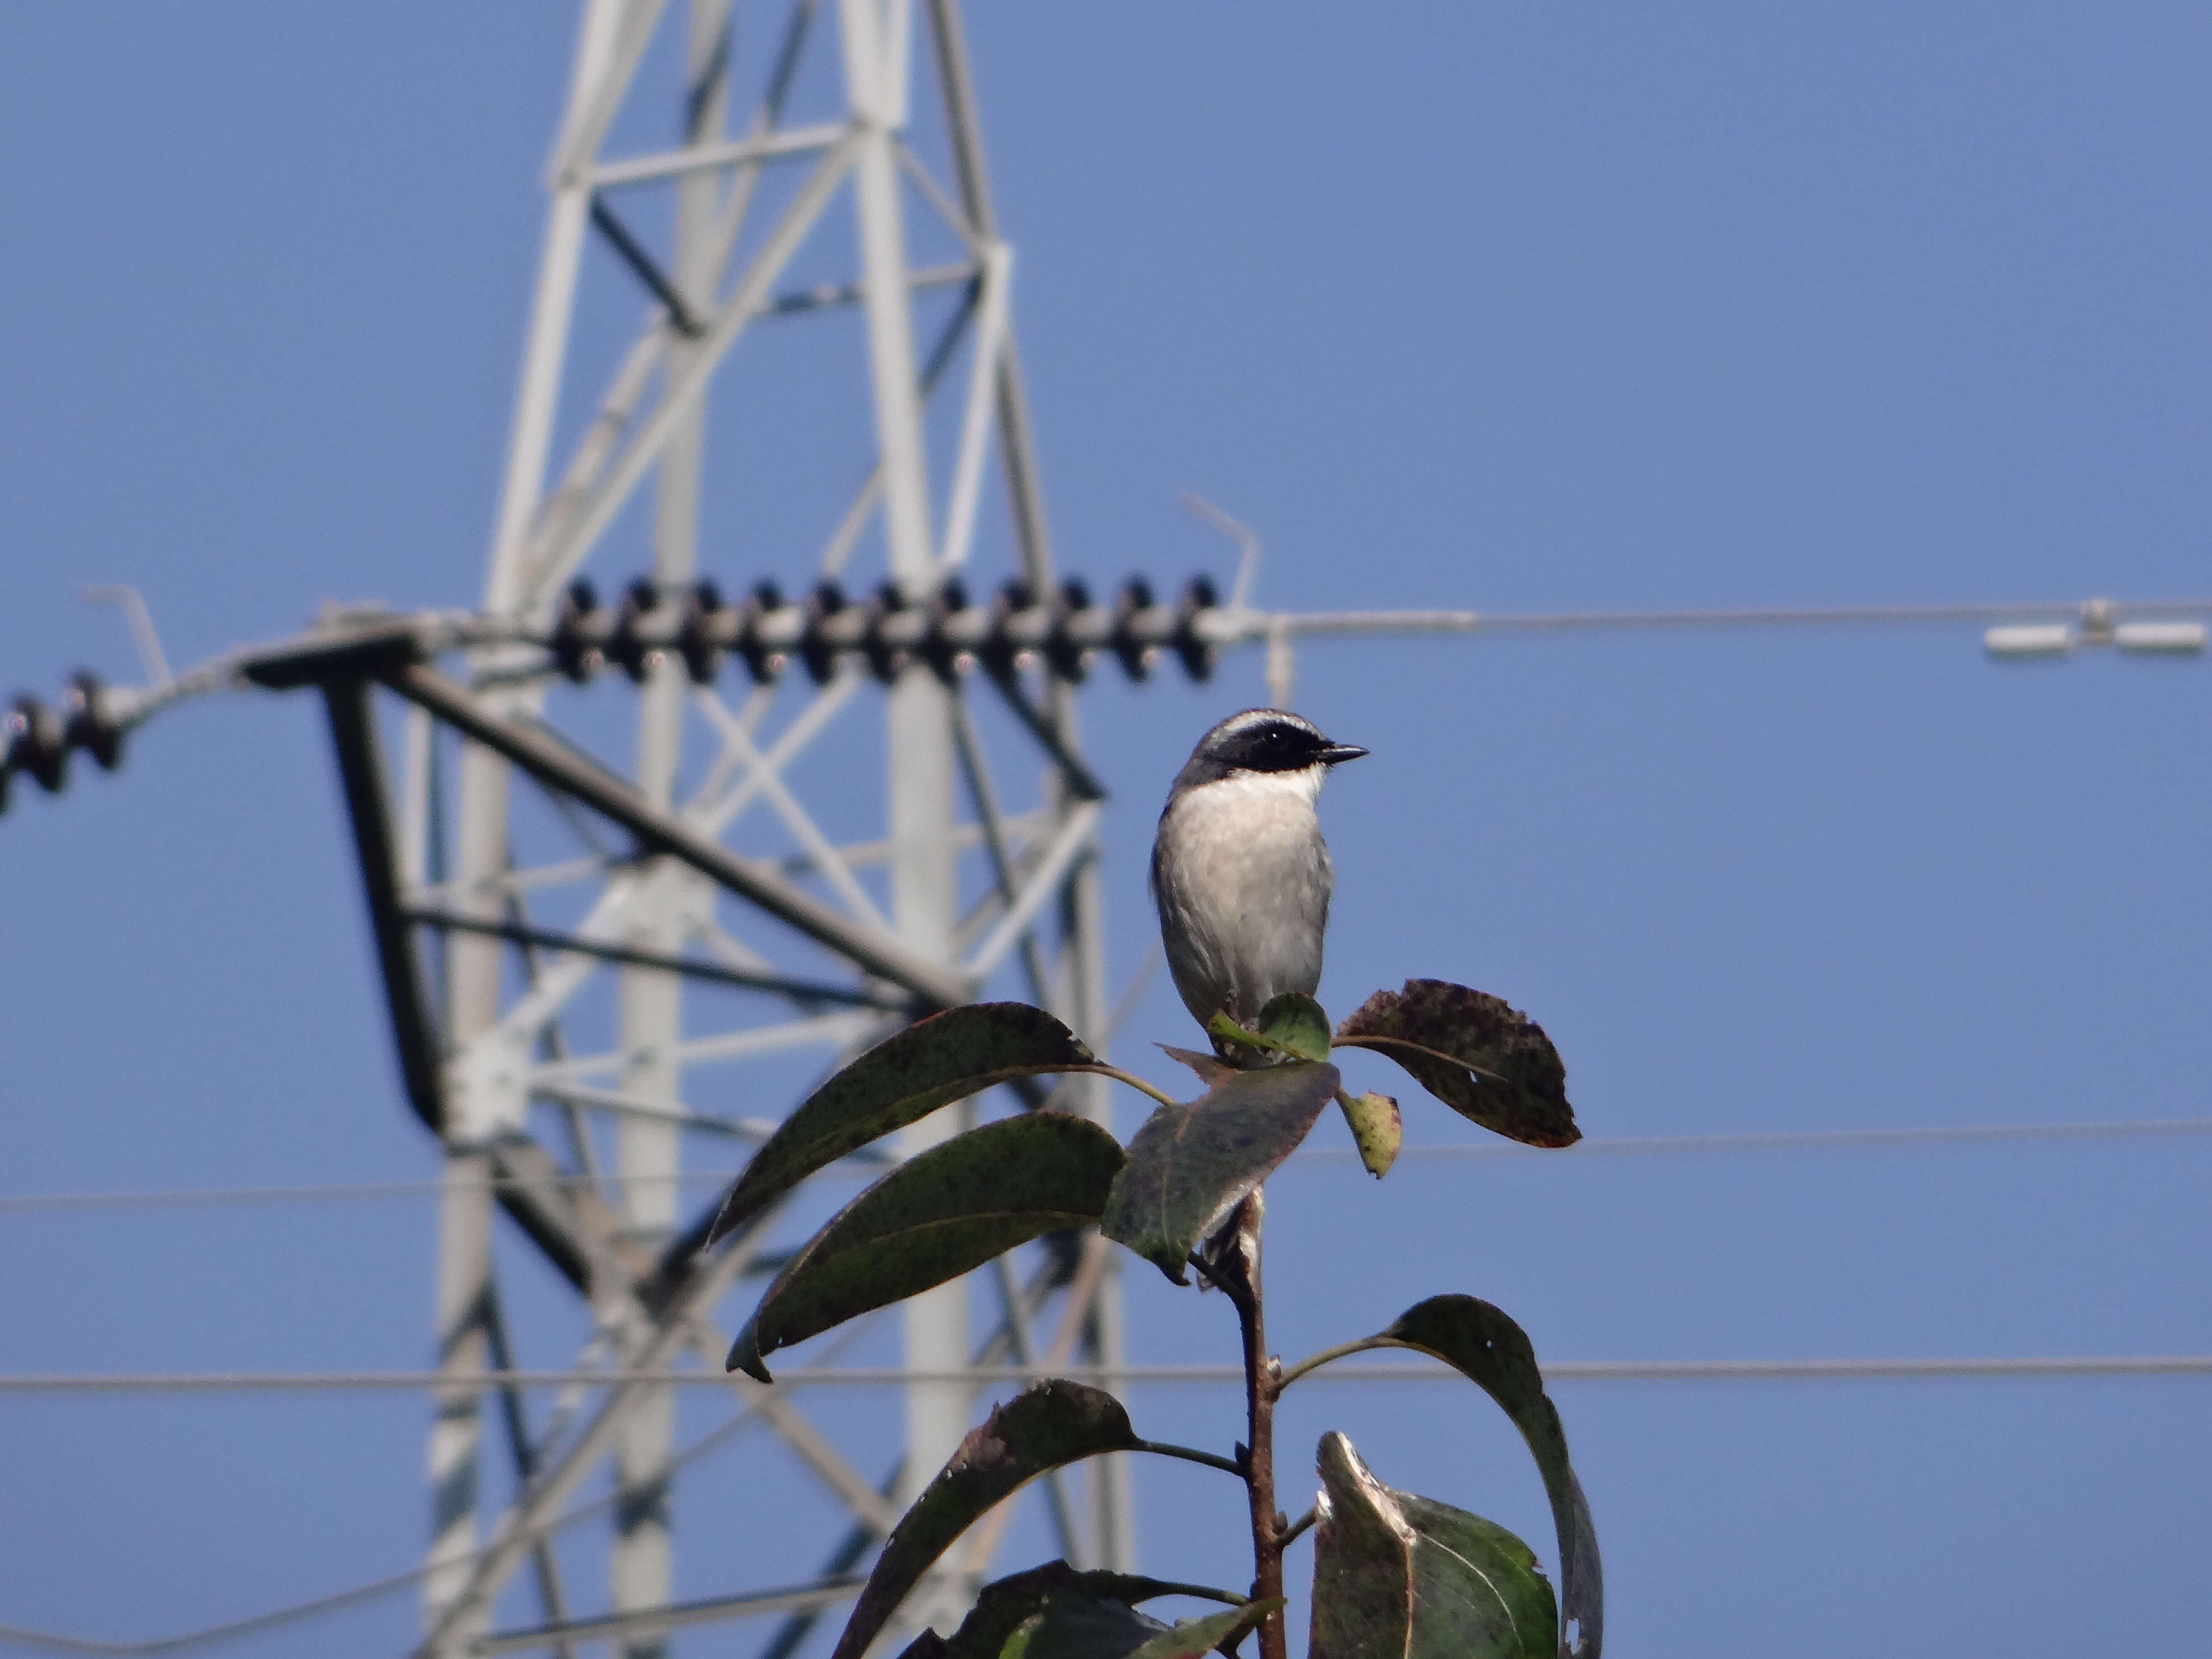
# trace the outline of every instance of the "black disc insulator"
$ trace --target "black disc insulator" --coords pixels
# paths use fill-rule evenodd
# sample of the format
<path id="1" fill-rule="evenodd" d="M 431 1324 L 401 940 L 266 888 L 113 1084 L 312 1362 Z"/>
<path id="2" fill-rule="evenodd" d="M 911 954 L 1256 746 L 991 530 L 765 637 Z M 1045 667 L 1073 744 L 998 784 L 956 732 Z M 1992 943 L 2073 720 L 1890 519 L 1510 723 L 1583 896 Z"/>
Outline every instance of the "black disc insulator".
<path id="1" fill-rule="evenodd" d="M 906 609 L 906 598 L 896 584 L 888 580 L 882 584 L 870 606 L 860 647 L 873 675 L 882 683 L 890 684 L 905 664 L 907 653 L 884 640 L 882 625 L 884 619 Z"/>
<path id="2" fill-rule="evenodd" d="M 743 607 L 733 647 L 746 665 L 750 678 L 757 686 L 773 684 L 779 676 L 783 664 L 781 655 L 772 649 L 761 637 L 761 623 L 767 616 L 785 608 L 780 587 L 770 580 L 758 583 Z"/>
<path id="3" fill-rule="evenodd" d="M 839 647 L 824 633 L 823 624 L 845 610 L 846 601 L 841 587 L 836 581 L 826 580 L 817 584 L 808 599 L 806 623 L 799 647 L 799 653 L 808 675 L 817 686 L 826 684 L 834 675 Z"/>
<path id="4" fill-rule="evenodd" d="M 1175 631 L 1169 641 L 1190 678 L 1200 684 L 1209 679 L 1214 665 L 1215 647 L 1198 635 L 1195 623 L 1200 615 L 1218 607 L 1218 592 L 1210 578 L 1203 574 L 1194 577 L 1185 588 L 1178 606 Z"/>
<path id="5" fill-rule="evenodd" d="M 114 771 L 120 761 L 124 732 L 108 714 L 101 681 L 89 671 L 80 671 L 72 677 L 66 695 L 63 738 L 68 745 L 86 750 L 103 770 Z"/>
<path id="6" fill-rule="evenodd" d="M 620 666 L 634 683 L 641 684 L 647 677 L 652 649 L 641 638 L 639 626 L 643 618 L 659 606 L 659 590 L 650 578 L 638 577 L 627 587 L 605 649 L 606 659 Z"/>
<path id="7" fill-rule="evenodd" d="M 59 793 L 65 782 L 67 748 L 63 723 L 57 714 L 37 699 L 25 694 L 15 698 L 1 729 L 5 732 L 4 767 L 10 771 L 28 774 L 49 793 Z"/>
<path id="8" fill-rule="evenodd" d="M 1153 607 L 1152 588 L 1141 574 L 1126 581 L 1115 602 L 1111 647 L 1127 677 L 1134 683 L 1147 679 L 1152 654 L 1152 647 L 1134 632 L 1136 618 Z"/>
<path id="9" fill-rule="evenodd" d="M 678 646 L 693 684 L 703 686 L 713 684 L 720 671 L 723 651 L 713 636 L 714 622 L 724 608 L 719 586 L 709 578 L 695 582 L 687 598 Z"/>
<path id="10" fill-rule="evenodd" d="M 1016 578 L 1004 583 L 993 602 L 990 623 L 976 655 L 981 665 L 993 677 L 1004 682 L 1014 678 L 1019 649 L 1012 639 L 1008 625 L 1013 617 L 1031 609 L 1034 597 L 1027 584 Z"/>
<path id="11" fill-rule="evenodd" d="M 946 580 L 932 599 L 928 608 L 929 618 L 919 653 L 939 679 L 950 687 L 959 678 L 959 650 L 945 636 L 945 619 L 967 610 L 968 598 L 964 586 L 957 576 Z"/>
<path id="12" fill-rule="evenodd" d="M 1084 647 L 1070 635 L 1069 622 L 1091 607 L 1088 586 L 1079 578 L 1070 578 L 1063 582 L 1053 602 L 1051 624 L 1044 642 L 1043 653 L 1051 673 L 1070 684 L 1081 684 L 1087 672 Z"/>
<path id="13" fill-rule="evenodd" d="M 598 609 L 597 592 L 588 578 L 580 576 L 569 585 L 557 613 L 550 644 L 550 654 L 557 669 L 573 683 L 584 684 L 602 664 L 602 653 L 590 635 L 591 620 Z"/>

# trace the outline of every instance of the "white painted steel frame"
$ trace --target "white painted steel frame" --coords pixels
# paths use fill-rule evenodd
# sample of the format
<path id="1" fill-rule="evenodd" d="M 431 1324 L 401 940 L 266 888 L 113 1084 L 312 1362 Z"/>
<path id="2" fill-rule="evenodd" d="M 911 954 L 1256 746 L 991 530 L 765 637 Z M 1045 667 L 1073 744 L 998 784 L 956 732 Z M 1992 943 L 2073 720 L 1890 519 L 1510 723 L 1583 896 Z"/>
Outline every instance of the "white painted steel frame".
<path id="1" fill-rule="evenodd" d="M 685 143 L 652 156 L 600 153 L 665 19 L 661 0 L 586 0 L 568 102 L 547 173 L 550 203 L 483 598 L 491 623 L 537 627 L 650 475 L 653 580 L 672 593 L 694 574 L 708 396 L 746 331 L 768 315 L 857 302 L 866 329 L 874 470 L 826 544 L 825 574 L 842 571 L 872 521 L 880 524 L 890 577 L 915 601 L 970 561 L 994 447 L 1024 577 L 1047 583 L 1052 563 L 1012 333 L 1010 250 L 996 237 L 957 12 L 951 0 L 839 0 L 833 15 L 848 109 L 844 120 L 787 128 L 780 121 L 799 54 L 831 29 L 831 7 L 796 0 L 769 94 L 732 135 L 731 0 L 694 0 L 682 22 Z M 520 1566 L 538 1560 L 544 1648 L 597 1634 L 637 1659 L 662 1653 L 662 1631 L 712 1614 L 672 1601 L 669 1387 L 623 1381 L 581 1420 L 578 1390 L 529 1444 L 521 1492 L 479 1540 L 481 1402 L 494 1356 L 493 1210 L 516 1194 L 533 1099 L 568 1113 L 569 1163 L 543 1162 L 528 1199 L 573 1229 L 594 1330 L 580 1365 L 647 1374 L 687 1352 L 719 1368 L 723 1341 L 708 1316 L 763 1243 L 746 1238 L 654 1300 L 651 1261 L 678 1245 L 683 1127 L 758 1131 L 684 1104 L 689 1069 L 814 1043 L 831 1062 L 891 1029 L 898 1016 L 786 999 L 786 1016 L 739 1023 L 684 994 L 681 973 L 652 963 L 691 957 L 770 975 L 791 934 L 718 916 L 708 877 L 671 855 L 632 861 L 599 846 L 529 869 L 513 866 L 510 760 L 478 740 L 461 743 L 455 868 L 435 867 L 438 725 L 457 710 L 428 702 L 410 712 L 397 845 L 408 914 L 460 920 L 444 937 L 447 1169 L 439 1268 L 440 1395 L 430 1446 L 434 1531 L 425 1583 L 426 1656 L 524 1645 L 489 1633 L 493 1604 Z M 820 830 L 788 777 L 802 753 L 842 741 L 832 722 L 867 684 L 849 663 L 771 734 L 767 717 L 792 694 L 757 691 L 733 710 L 665 657 L 646 672 L 629 783 L 642 805 L 720 840 L 765 805 L 803 850 L 786 868 L 817 878 L 854 924 L 977 986 L 1004 962 L 1019 960 L 1036 994 L 1095 1041 L 1106 1037 L 1094 840 L 1098 808 L 1086 775 L 1059 784 L 1036 812 L 1006 812 L 958 693 L 916 665 L 887 689 L 886 839 L 842 849 Z M 969 1426 L 986 1368 L 1045 1353 L 1110 1371 L 1122 1363 L 1115 1262 L 1099 1251 L 993 1279 L 996 1334 L 973 1346 L 964 1284 L 921 1297 L 906 1313 L 906 1455 L 890 1491 L 857 1472 L 793 1407 L 740 1377 L 731 1385 L 867 1532 L 878 1534 Z M 659 273 L 674 298 L 647 319 L 557 472 L 553 454 L 584 250 L 598 191 L 655 183 L 677 192 L 673 251 Z M 610 1620 L 580 1622 L 542 1545 L 581 1480 L 611 1456 L 617 1475 Z M 1083 1565 L 1133 1565 L 1126 1473 L 1100 1465 L 1085 1506 L 1060 1482 L 1048 1504 L 1066 1553 Z M 465 730 L 542 721 L 544 699 L 512 645 L 477 647 Z M 776 287 L 848 184 L 855 210 L 858 282 L 781 297 Z M 925 33 L 958 191 L 940 187 L 904 142 L 919 26 Z M 941 526 L 933 515 L 924 404 L 956 345 L 969 352 Z M 611 975 L 619 987 L 615 1049 L 571 1056 L 559 1019 L 588 984 Z M 533 891 L 579 882 L 599 887 L 570 937 L 619 957 L 559 945 L 524 910 Z M 906 253 L 909 190 L 960 239 L 971 264 L 915 271 Z M 951 280 L 969 289 L 925 370 L 915 343 L 913 293 Z M 803 175 L 744 262 L 731 269 L 769 165 Z M 720 739 L 702 787 L 678 801 L 689 702 Z M 922 1619 L 952 1613 L 990 1565 L 971 1548 L 914 1610 Z M 969 847 L 988 852 L 992 884 L 963 927 L 957 860 Z M 605 1202 L 586 1119 L 612 1120 L 616 1158 Z M 907 1132 L 904 1155 L 958 1130 L 972 1107 Z M 1071 700 L 1053 692 L 1054 747 L 1077 763 Z M 1096 1079 L 1068 1079 L 1057 1102 L 1105 1119 Z M 819 1590 L 777 1589 L 796 1609 L 827 1606 L 848 1581 L 832 1574 Z M 853 872 L 888 870 L 887 917 Z M 1049 1300 L 1061 1304 L 1049 1342 L 1028 1330 Z M 958 818 L 959 777 L 975 817 Z"/>

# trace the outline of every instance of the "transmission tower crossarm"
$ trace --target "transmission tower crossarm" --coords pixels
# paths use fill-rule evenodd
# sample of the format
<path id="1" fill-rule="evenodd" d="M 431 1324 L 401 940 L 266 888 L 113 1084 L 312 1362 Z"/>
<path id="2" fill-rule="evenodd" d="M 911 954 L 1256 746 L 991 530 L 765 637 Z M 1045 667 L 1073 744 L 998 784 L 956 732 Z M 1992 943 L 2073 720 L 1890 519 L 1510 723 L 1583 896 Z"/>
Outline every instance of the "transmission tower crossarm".
<path id="1" fill-rule="evenodd" d="M 2212 617 L 2212 598 L 2124 601 L 2094 599 L 2081 601 L 2018 601 L 1571 612 L 1482 612 L 1468 610 L 1389 610 L 1317 612 L 1273 612 L 1225 607 L 1206 613 L 1195 624 L 1202 636 L 1220 646 L 1265 642 L 1274 632 L 1302 636 L 1514 633 L 1649 629 L 1684 629 L 1870 624 L 1996 623 L 2011 621 Z"/>
<path id="2" fill-rule="evenodd" d="M 375 733 L 369 681 L 355 676 L 328 679 L 322 687 L 359 862 L 405 1092 L 415 1113 L 434 1133 L 442 1133 L 446 1112 L 440 1070 L 441 1043 L 399 893 L 385 777 Z"/>
<path id="3" fill-rule="evenodd" d="M 517 923 L 486 921 L 444 908 L 416 906 L 401 912 L 405 921 L 441 928 L 470 933 L 558 952 L 578 952 L 613 963 L 658 969 L 740 988 L 775 992 L 801 1001 L 903 1011 L 909 1006 L 909 999 L 868 988 L 795 979 L 771 972 L 736 968 L 684 956 L 643 950 Z"/>
<path id="4" fill-rule="evenodd" d="M 473 693 L 424 663 L 413 662 L 388 670 L 380 678 L 391 689 L 548 785 L 578 799 L 631 833 L 650 850 L 674 856 L 769 914 L 842 954 L 862 968 L 906 988 L 929 1008 L 951 1007 L 969 1000 L 973 988 L 969 977 L 878 931 L 856 923 L 775 872 L 739 857 L 675 816 L 645 805 L 630 785 L 600 769 L 550 737 L 490 712 Z"/>

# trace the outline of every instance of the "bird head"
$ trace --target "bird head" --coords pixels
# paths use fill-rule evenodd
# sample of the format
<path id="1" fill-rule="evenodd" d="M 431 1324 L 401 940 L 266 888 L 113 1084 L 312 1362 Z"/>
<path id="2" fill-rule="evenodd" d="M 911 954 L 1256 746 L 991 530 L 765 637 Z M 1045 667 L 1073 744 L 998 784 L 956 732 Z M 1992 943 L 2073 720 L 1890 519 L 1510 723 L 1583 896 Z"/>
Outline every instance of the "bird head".
<path id="1" fill-rule="evenodd" d="M 1310 782 L 1315 788 L 1331 767 L 1369 754 L 1365 748 L 1332 742 L 1310 721 L 1295 714 L 1272 708 L 1254 708 L 1235 714 L 1213 726 L 1200 740 L 1176 782 L 1178 790 L 1233 777 L 1279 775 Z"/>

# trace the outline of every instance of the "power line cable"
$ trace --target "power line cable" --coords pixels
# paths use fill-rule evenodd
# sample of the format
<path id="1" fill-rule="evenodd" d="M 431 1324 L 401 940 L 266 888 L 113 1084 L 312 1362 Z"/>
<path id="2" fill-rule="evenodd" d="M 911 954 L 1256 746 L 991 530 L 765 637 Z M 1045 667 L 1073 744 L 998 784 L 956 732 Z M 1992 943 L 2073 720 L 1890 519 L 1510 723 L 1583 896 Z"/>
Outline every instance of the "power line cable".
<path id="1" fill-rule="evenodd" d="M 52 1651 L 121 1656 L 149 1656 L 210 1645 L 340 1610 L 405 1589 L 455 1565 L 473 1566 L 493 1553 L 495 1546 L 488 1545 L 454 1562 L 425 1562 L 404 1571 L 302 1601 L 197 1631 L 133 1642 L 101 1641 L 0 1624 L 0 1642 L 41 1647 Z M 742 1406 L 732 1416 L 671 1455 L 665 1467 L 670 1476 L 724 1444 L 762 1419 L 758 1403 Z M 563 1510 L 545 1526 L 548 1536 L 617 1508 L 629 1499 L 620 1487 Z M 829 1346 L 832 1352 L 843 1352 L 880 1320 L 880 1313 L 866 1316 Z M 706 1373 L 684 1373 L 690 1378 Z"/>
<path id="2" fill-rule="evenodd" d="M 1540 1367 L 1548 1382 L 1573 1382 L 1915 1378 L 2019 1378 L 2212 1375 L 2212 1354 L 2148 1356 L 1948 1357 L 1884 1358 L 1720 1359 L 1552 1362 Z M 462 1380 L 436 1370 L 159 1373 L 0 1374 L 0 1394 L 339 1392 L 647 1384 L 726 1389 L 727 1376 L 698 1370 L 659 1369 L 646 1370 L 522 1370 L 480 1373 Z M 1150 1386 L 1209 1383 L 1242 1379 L 1237 1366 L 1200 1364 L 1046 1368 L 1006 1366 L 953 1370 L 889 1367 L 792 1367 L 779 1374 L 778 1385 L 787 1389 L 826 1386 L 877 1387 L 971 1381 L 985 1383 L 1025 1383 L 1053 1376 L 1106 1385 Z M 1342 1383 L 1449 1381 L 1455 1372 L 1419 1364 L 1339 1364 L 1314 1375 Z"/>
<path id="3" fill-rule="evenodd" d="M 0 1624 L 0 1642 L 65 1653 L 119 1656 L 149 1656 L 175 1652 L 255 1634 L 375 1600 L 420 1582 L 433 1569 L 425 1566 L 380 1578 L 308 1601 L 196 1631 L 141 1641 L 106 1641 Z"/>
<path id="4" fill-rule="evenodd" d="M 2212 1133 L 2212 1117 L 2092 1122 L 1917 1127 L 1830 1130 L 1736 1132 L 1681 1136 L 1588 1138 L 1564 1150 L 1536 1149 L 1503 1140 L 1405 1148 L 1401 1160 L 1455 1160 L 1540 1156 L 1557 1161 L 1562 1150 L 1571 1158 L 1596 1155 L 1809 1150 L 2057 1140 L 2072 1139 L 2124 1139 L 2155 1135 Z M 1355 1161 L 1358 1155 L 1352 1148 L 1316 1148 L 1297 1156 L 1316 1161 Z"/>
<path id="5" fill-rule="evenodd" d="M 1589 1138 L 1565 1150 L 1576 1160 L 1601 1155 L 1776 1151 L 2134 1138 L 2212 1133 L 2212 1117 L 2126 1121 L 1731 1133 L 1675 1136 Z M 0 1214 L 49 1210 L 435 1197 L 446 1190 L 440 1181 L 419 1181 L 0 1194 Z M 1400 1153 L 1400 1162 L 1455 1161 L 1538 1155 L 1535 1150 L 1502 1141 L 1407 1147 Z M 571 1176 L 556 1183 L 577 1188 L 653 1182 L 701 1188 L 726 1185 L 737 1172 L 689 1171 L 680 1175 Z M 1351 1162 L 1358 1155 L 1350 1148 L 1310 1148 L 1294 1155 L 1293 1162 Z M 1561 1152 L 1548 1150 L 1540 1155 L 1556 1163 Z"/>
<path id="6" fill-rule="evenodd" d="M 2014 1379 L 2212 1375 L 2212 1355 L 2191 1356 L 1613 1362 L 1561 1362 L 1543 1367 L 1547 1382 L 1737 1380 Z M 368 1601 L 421 1582 L 434 1568 L 421 1565 L 313 1599 L 198 1631 L 139 1642 L 100 1641 L 0 1625 L 0 1641 L 78 1655 L 148 1656 L 183 1650 L 262 1632 Z M 1065 1372 L 1109 1382 L 1203 1382 L 1241 1379 L 1242 1370 L 1225 1365 L 1123 1366 L 1109 1373 L 1081 1366 Z M 1342 1364 L 1312 1374 L 1340 1382 L 1451 1382 L 1457 1374 L 1440 1366 L 1402 1364 Z M 486 1387 L 586 1379 L 609 1382 L 641 1378 L 703 1385 L 725 1381 L 700 1370 L 650 1372 L 514 1372 L 484 1377 Z M 781 1379 L 787 1387 L 823 1382 L 895 1383 L 936 1375 L 888 1369 L 794 1368 Z M 451 1380 L 426 1373 L 323 1373 L 309 1385 L 331 1388 L 437 1386 Z M 748 1407 L 677 1455 L 672 1467 L 688 1463 L 750 1424 L 758 1408 Z M 237 1376 L 188 1379 L 192 1388 L 301 1386 L 308 1378 Z M 550 1530 L 562 1529 L 619 1503 L 618 1492 L 577 1506 L 556 1518 Z M 170 1389 L 185 1378 L 111 1376 L 96 1382 L 106 1392 L 150 1385 Z M 946 1377 L 1023 1380 L 1037 1374 L 1032 1368 L 996 1368 L 981 1372 L 942 1373 Z M 0 1391 L 24 1383 L 62 1384 L 76 1379 L 0 1379 Z"/>

